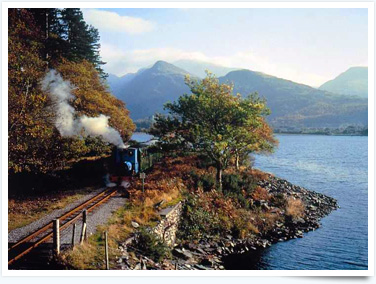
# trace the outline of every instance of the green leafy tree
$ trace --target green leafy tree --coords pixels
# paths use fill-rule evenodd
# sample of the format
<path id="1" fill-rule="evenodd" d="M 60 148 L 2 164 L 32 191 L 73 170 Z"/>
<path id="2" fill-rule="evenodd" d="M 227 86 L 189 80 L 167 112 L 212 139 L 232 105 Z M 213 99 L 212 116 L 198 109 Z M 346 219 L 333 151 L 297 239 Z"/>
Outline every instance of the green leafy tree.
<path id="1" fill-rule="evenodd" d="M 272 150 L 273 146 L 272 132 L 268 132 L 268 141 L 263 141 L 262 131 L 266 125 L 264 118 L 269 112 L 264 101 L 260 100 L 256 94 L 243 99 L 240 94 L 233 96 L 233 85 L 221 84 L 212 74 L 208 73 L 207 77 L 200 81 L 191 81 L 188 76 L 185 83 L 190 87 L 192 94 L 184 94 L 176 102 L 168 103 L 164 106 L 169 111 L 169 116 L 158 115 L 150 133 L 158 137 L 164 146 L 172 145 L 172 148 L 191 149 L 207 156 L 212 160 L 217 170 L 216 178 L 220 188 L 222 184 L 222 173 L 229 165 L 236 152 L 239 158 L 241 154 L 249 152 L 263 150 Z"/>
<path id="2" fill-rule="evenodd" d="M 279 142 L 274 138 L 273 131 L 265 120 L 265 116 L 270 114 L 270 110 L 267 108 L 265 100 L 260 98 L 256 92 L 255 94 L 251 94 L 247 97 L 241 100 L 239 105 L 242 111 L 246 112 L 242 127 L 233 127 L 233 137 L 230 143 L 235 162 L 236 169 L 239 169 L 240 162 L 249 159 L 249 154 L 255 152 L 272 152 L 274 148 Z"/>

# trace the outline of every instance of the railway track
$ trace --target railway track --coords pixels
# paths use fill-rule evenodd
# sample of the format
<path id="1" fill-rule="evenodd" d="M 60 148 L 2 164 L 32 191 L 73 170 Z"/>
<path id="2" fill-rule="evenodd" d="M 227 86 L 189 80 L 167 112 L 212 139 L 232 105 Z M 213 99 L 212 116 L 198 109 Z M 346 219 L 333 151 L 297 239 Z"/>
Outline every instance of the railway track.
<path id="1" fill-rule="evenodd" d="M 45 245 L 53 236 L 53 220 L 51 222 L 34 232 L 25 237 L 16 243 L 9 245 L 8 250 L 8 268 L 14 264 L 28 254 L 43 244 Z M 60 221 L 60 227 L 59 225 L 60 232 L 68 228 L 68 226 L 72 224 L 81 218 L 84 210 L 88 213 L 96 208 L 105 202 L 117 193 L 117 188 L 108 188 L 101 192 L 58 218 Z"/>

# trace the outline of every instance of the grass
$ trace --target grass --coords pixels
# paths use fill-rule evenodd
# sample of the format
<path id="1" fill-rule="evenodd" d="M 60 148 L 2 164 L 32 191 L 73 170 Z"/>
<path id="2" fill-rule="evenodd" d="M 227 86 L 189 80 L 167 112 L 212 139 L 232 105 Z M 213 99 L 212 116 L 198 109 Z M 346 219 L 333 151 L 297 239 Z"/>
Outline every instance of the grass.
<path id="1" fill-rule="evenodd" d="M 60 209 L 64 208 L 69 204 L 78 200 L 86 195 L 95 189 L 94 187 L 88 187 L 83 189 L 77 190 L 65 191 L 61 191 L 54 193 L 49 193 L 43 196 L 36 196 L 21 198 L 20 199 L 12 198 L 8 199 L 8 232 L 17 228 L 25 226 L 49 214 L 56 209 Z"/>

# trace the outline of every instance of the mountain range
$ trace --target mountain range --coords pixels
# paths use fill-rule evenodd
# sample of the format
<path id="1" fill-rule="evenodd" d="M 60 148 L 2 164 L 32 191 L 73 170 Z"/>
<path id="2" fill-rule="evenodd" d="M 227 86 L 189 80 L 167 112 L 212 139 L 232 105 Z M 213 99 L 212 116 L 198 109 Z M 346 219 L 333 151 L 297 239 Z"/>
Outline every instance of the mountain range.
<path id="1" fill-rule="evenodd" d="M 353 67 L 339 75 L 334 79 L 327 82 L 320 86 L 319 89 L 329 91 L 335 93 L 342 93 L 340 94 L 359 96 L 359 97 L 368 98 L 368 67 Z"/>
<path id="2" fill-rule="evenodd" d="M 343 91 L 337 91 L 338 94 L 297 83 L 258 72 L 244 69 L 240 70 L 213 65 L 223 76 L 218 77 L 221 83 L 234 83 L 234 94 L 239 93 L 244 96 L 257 91 L 261 97 L 265 98 L 271 111 L 268 121 L 276 128 L 315 127 L 321 128 L 326 127 L 339 127 L 343 125 L 368 125 L 368 103 L 366 99 L 347 94 Z M 142 69 L 137 72 L 120 77 L 111 74 L 107 80 L 109 86 L 114 95 L 125 102 L 132 118 L 136 120 L 150 117 L 157 112 L 164 113 L 163 106 L 167 101 L 174 101 L 183 94 L 191 92 L 185 84 L 184 79 L 188 73 L 192 78 L 199 79 L 203 77 L 205 68 L 216 74 L 207 63 L 202 63 L 200 68 L 200 62 L 179 61 L 177 65 L 186 67 L 184 69 L 164 61 L 157 61 L 152 67 Z"/>

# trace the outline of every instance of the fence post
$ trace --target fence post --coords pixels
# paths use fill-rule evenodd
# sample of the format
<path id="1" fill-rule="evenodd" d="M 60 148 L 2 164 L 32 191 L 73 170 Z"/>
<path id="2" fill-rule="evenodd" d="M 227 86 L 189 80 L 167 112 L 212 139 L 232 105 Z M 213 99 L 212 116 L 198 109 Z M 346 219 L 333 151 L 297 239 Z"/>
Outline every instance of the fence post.
<path id="1" fill-rule="evenodd" d="M 111 269 L 109 267 L 109 261 L 108 246 L 108 234 L 106 230 L 105 232 L 105 256 L 106 270 L 107 270 Z"/>
<path id="2" fill-rule="evenodd" d="M 74 222 L 72 232 L 72 247 L 74 247 L 75 243 L 75 235 L 76 229 L 76 225 Z"/>
<path id="3" fill-rule="evenodd" d="M 87 239 L 86 235 L 88 234 L 86 234 L 87 228 L 87 212 L 85 209 L 83 212 L 83 221 L 81 235 L 80 239 L 80 243 L 83 244 L 83 241 Z"/>
<path id="4" fill-rule="evenodd" d="M 54 251 L 55 255 L 59 255 L 60 253 L 60 236 L 59 223 L 59 219 L 54 219 L 53 222 L 53 243 Z"/>

